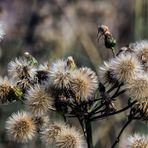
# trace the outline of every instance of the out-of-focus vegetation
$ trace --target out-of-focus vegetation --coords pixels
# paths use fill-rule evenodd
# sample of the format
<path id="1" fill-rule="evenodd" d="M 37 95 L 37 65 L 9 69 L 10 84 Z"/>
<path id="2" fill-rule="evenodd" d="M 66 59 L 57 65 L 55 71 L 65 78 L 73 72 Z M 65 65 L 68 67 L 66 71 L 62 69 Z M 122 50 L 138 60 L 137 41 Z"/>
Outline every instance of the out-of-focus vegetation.
<path id="1" fill-rule="evenodd" d="M 0 74 L 3 76 L 6 72 L 8 62 L 17 56 L 21 56 L 26 51 L 30 52 L 34 56 L 42 62 L 47 61 L 52 62 L 54 59 L 66 57 L 70 55 L 74 58 L 78 65 L 86 65 L 97 71 L 99 65 L 102 61 L 102 59 L 108 59 L 112 53 L 103 46 L 103 41 L 102 39 L 98 45 L 97 36 L 97 26 L 103 24 L 107 25 L 117 40 L 118 45 L 117 49 L 131 42 L 148 38 L 148 0 L 127 0 L 123 1 L 115 0 L 103 0 L 105 1 L 97 0 L 0 0 L 0 21 L 4 22 L 6 35 L 0 44 Z M 120 126 L 124 121 L 123 114 L 115 116 L 117 117 L 98 122 L 95 122 L 93 126 L 94 130 L 94 134 L 93 141 L 96 147 L 107 148 L 116 136 L 120 128 Z M 0 129 L 0 147 L 5 148 L 20 147 L 41 147 L 39 139 L 30 144 L 22 146 L 7 141 L 5 134 L 4 124 L 9 114 L 22 107 L 21 104 L 14 103 L 7 106 L 0 106 L 0 113 L 1 118 Z M 131 133 L 137 130 L 143 132 L 148 132 L 148 128 L 139 122 L 135 126 L 131 125 L 125 133 L 131 132 Z M 124 104 L 124 100 L 125 96 L 123 96 L 123 102 L 119 102 L 120 105 Z"/>

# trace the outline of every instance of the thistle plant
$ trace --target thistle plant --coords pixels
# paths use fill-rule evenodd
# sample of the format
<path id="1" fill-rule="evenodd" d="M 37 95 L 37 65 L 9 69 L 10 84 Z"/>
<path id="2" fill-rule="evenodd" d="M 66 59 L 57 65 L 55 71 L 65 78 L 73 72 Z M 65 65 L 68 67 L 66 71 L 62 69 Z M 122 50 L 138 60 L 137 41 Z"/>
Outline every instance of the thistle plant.
<path id="1" fill-rule="evenodd" d="M 59 59 L 51 64 L 47 63 L 40 64 L 34 57 L 27 52 L 21 57 L 15 59 L 8 64 L 8 77 L 0 78 L 0 101 L 1 105 L 11 103 L 15 101 L 21 101 L 25 108 L 25 109 L 11 115 L 6 122 L 6 129 L 8 134 L 8 138 L 17 142 L 26 143 L 33 139 L 38 134 L 42 141 L 47 147 L 54 148 L 93 148 L 92 129 L 92 122 L 99 120 L 103 120 L 109 117 L 123 112 L 128 110 L 127 118 L 117 137 L 110 147 L 113 148 L 119 143 L 121 135 L 128 125 L 134 120 L 139 120 L 145 123 L 148 121 L 148 51 L 148 41 L 142 41 L 131 44 L 118 50 L 115 50 L 116 41 L 106 25 L 98 26 L 98 31 L 104 39 L 105 47 L 113 52 L 113 57 L 106 61 L 104 61 L 104 65 L 99 65 L 98 75 L 92 69 L 85 66 L 79 67 L 71 56 L 66 59 Z M 136 135 L 129 138 L 128 142 L 125 147 L 130 148 L 147 148 L 148 140 L 147 136 L 138 136 Z M 125 107 L 121 108 L 115 105 L 118 99 L 122 99 L 122 93 L 129 97 Z M 69 122 L 69 118 L 77 118 L 82 129 L 77 129 L 73 124 Z M 58 114 L 64 119 L 62 120 L 58 119 L 58 120 L 51 116 L 52 112 Z"/>

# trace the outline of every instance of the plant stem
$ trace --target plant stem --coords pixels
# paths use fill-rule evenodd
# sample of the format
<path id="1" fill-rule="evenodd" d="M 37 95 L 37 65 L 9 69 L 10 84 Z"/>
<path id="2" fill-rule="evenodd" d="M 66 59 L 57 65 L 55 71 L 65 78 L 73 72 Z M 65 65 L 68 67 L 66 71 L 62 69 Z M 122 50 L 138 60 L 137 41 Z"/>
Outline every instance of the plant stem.
<path id="1" fill-rule="evenodd" d="M 115 141 L 111 147 L 112 148 L 113 148 L 119 143 L 120 139 L 121 136 L 124 131 L 129 124 L 131 123 L 132 119 L 129 119 L 123 127 L 119 133 L 118 136 Z"/>
<path id="2" fill-rule="evenodd" d="M 93 148 L 92 135 L 92 131 L 91 122 L 89 120 L 85 120 L 85 124 L 87 136 L 87 140 L 88 148 Z"/>
<path id="3" fill-rule="evenodd" d="M 84 134 L 85 138 L 87 138 L 86 131 L 86 130 L 83 124 L 83 120 L 81 120 L 81 119 L 78 115 L 77 117 L 81 127 Z"/>
<path id="4" fill-rule="evenodd" d="M 90 121 L 93 121 L 100 118 L 104 118 L 105 117 L 114 115 L 122 112 L 128 109 L 136 103 L 136 101 L 133 102 L 129 105 L 125 107 L 122 109 L 118 110 L 118 111 L 106 114 L 104 114 L 97 116 L 91 118 Z"/>
<path id="5" fill-rule="evenodd" d="M 111 49 L 113 54 L 114 59 L 116 57 L 115 48 L 112 47 Z"/>

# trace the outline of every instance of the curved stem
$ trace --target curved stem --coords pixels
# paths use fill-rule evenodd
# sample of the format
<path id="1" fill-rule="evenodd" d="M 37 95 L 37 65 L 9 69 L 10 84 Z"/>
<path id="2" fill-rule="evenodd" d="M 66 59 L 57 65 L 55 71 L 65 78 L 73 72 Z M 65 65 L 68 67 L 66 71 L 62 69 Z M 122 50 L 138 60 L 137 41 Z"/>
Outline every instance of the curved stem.
<path id="1" fill-rule="evenodd" d="M 111 147 L 112 148 L 113 148 L 119 143 L 120 139 L 121 136 L 124 131 L 129 124 L 131 123 L 132 119 L 129 119 L 123 127 L 119 133 L 118 136 L 115 141 Z"/>
<path id="2" fill-rule="evenodd" d="M 112 100 L 118 96 L 124 93 L 126 90 L 123 90 L 117 93 L 118 94 L 115 93 L 111 98 Z"/>
<path id="3" fill-rule="evenodd" d="M 91 115 L 92 115 L 97 111 L 102 108 L 105 104 L 104 103 L 102 104 L 97 107 L 92 111 L 88 114 Z"/>
<path id="4" fill-rule="evenodd" d="M 111 116 L 122 112 L 128 109 L 137 102 L 135 101 L 133 102 L 129 105 L 125 107 L 124 108 L 112 113 L 104 114 L 97 116 L 91 118 L 90 121 L 93 121 L 97 119 L 106 117 L 107 116 Z"/>

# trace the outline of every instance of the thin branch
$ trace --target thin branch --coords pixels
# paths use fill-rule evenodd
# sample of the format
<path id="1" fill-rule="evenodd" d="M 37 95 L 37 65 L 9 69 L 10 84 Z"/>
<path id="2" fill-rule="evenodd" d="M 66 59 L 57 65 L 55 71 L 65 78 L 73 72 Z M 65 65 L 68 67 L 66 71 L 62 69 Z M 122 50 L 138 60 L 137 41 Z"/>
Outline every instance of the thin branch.
<path id="1" fill-rule="evenodd" d="M 115 141 L 111 147 L 112 148 L 113 148 L 119 143 L 120 139 L 121 136 L 124 131 L 129 124 L 131 123 L 132 119 L 129 119 L 123 127 L 119 133 L 118 136 Z"/>
<path id="2" fill-rule="evenodd" d="M 128 109 L 136 103 L 136 101 L 133 102 L 129 105 L 127 106 L 122 109 L 118 110 L 118 111 L 106 114 L 104 114 L 97 116 L 91 118 L 90 121 L 93 121 L 97 119 L 106 117 L 107 116 L 111 116 L 122 112 Z"/>
<path id="3" fill-rule="evenodd" d="M 112 100 L 118 96 L 124 93 L 126 90 L 123 90 L 117 93 L 118 94 L 115 93 L 111 98 Z"/>

